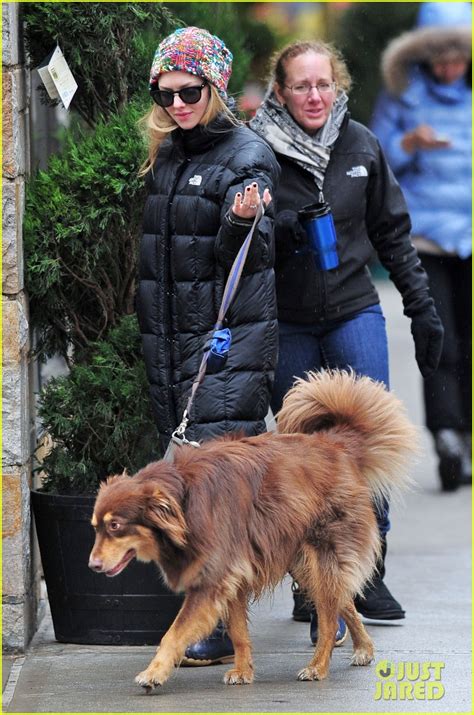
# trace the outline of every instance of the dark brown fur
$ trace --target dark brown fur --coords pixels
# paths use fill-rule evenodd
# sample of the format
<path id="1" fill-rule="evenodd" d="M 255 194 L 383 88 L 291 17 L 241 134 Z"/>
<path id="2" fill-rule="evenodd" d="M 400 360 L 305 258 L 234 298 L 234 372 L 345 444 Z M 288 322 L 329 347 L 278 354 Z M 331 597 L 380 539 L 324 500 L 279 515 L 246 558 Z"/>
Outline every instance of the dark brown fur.
<path id="1" fill-rule="evenodd" d="M 90 563 L 92 569 L 116 575 L 132 557 L 158 563 L 170 588 L 186 593 L 185 603 L 148 668 L 135 679 L 147 689 L 163 684 L 182 659 L 187 646 L 210 633 L 219 618 L 224 618 L 235 648 L 235 667 L 224 676 L 227 683 L 250 683 L 254 677 L 247 623 L 247 601 L 276 586 L 289 571 L 317 605 L 319 626 L 318 644 L 311 662 L 297 676 L 302 680 L 318 680 L 327 676 L 338 613 L 346 619 L 354 646 L 353 665 L 365 665 L 373 659 L 373 645 L 352 605 L 354 596 L 371 576 L 380 547 L 372 500 L 388 495 L 396 486 L 403 486 L 405 462 L 415 443 L 415 433 L 394 396 L 367 378 L 356 379 L 353 375 L 337 371 L 310 375 L 289 391 L 278 420 L 279 430 L 290 434 L 265 434 L 257 437 L 223 438 L 203 444 L 201 448 L 179 447 L 173 463 L 161 462 L 150 464 L 133 477 L 112 476 L 99 491 L 92 522 L 97 532 Z"/>

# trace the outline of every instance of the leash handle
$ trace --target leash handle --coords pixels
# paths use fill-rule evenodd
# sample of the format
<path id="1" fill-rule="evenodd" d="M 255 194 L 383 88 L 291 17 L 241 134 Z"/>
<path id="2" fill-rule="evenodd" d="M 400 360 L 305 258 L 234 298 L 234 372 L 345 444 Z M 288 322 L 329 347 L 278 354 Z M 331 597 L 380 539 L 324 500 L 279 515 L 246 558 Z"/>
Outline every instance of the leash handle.
<path id="1" fill-rule="evenodd" d="M 234 298 L 241 276 L 255 230 L 258 223 L 264 215 L 266 206 L 262 200 L 259 205 L 250 230 L 247 235 L 232 264 L 226 284 L 216 324 L 213 330 L 217 330 L 222 327 L 226 313 Z"/>

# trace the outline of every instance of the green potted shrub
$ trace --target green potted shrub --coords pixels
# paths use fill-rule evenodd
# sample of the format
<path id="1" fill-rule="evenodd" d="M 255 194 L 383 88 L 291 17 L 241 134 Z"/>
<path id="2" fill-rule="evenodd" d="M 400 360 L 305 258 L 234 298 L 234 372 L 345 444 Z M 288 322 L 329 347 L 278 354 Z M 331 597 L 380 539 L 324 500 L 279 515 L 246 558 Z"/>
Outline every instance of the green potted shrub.
<path id="1" fill-rule="evenodd" d="M 68 375 L 51 378 L 38 395 L 38 415 L 53 447 L 39 466 L 44 476 L 41 489 L 32 491 L 31 499 L 56 638 L 60 641 L 95 644 L 157 644 L 178 611 L 182 600 L 167 591 L 154 564 L 135 564 L 114 580 L 95 574 L 87 566 L 94 535 L 90 523 L 97 487 L 110 473 L 133 472 L 159 456 L 159 437 L 151 414 L 137 322 L 133 310 L 137 254 L 143 201 L 142 183 L 136 174 L 144 151 L 136 126 L 140 108 L 130 105 L 121 114 L 99 123 L 93 134 L 76 132 L 67 139 L 62 154 L 51 158 L 47 171 L 39 172 L 28 186 L 24 228 L 27 288 L 30 296 L 31 317 L 36 333 L 36 354 L 40 360 L 54 354 L 62 355 L 70 366 Z"/>
<path id="2" fill-rule="evenodd" d="M 93 536 L 90 520 L 98 486 L 109 474 L 126 470 L 132 473 L 151 460 L 159 457 L 159 441 L 150 410 L 134 307 L 137 254 L 144 194 L 138 170 L 146 152 L 135 124 L 144 111 L 147 68 L 157 41 L 177 24 L 170 13 L 158 3 L 149 6 L 138 3 L 28 3 L 24 5 L 25 37 L 32 67 L 36 66 L 59 42 L 79 86 L 72 102 L 71 128 L 64 133 L 61 155 L 51 157 L 47 169 L 36 174 L 27 186 L 24 227 L 25 271 L 37 360 L 60 354 L 69 366 L 69 374 L 51 379 L 38 395 L 38 415 L 53 447 L 38 467 L 44 476 L 40 489 L 31 491 L 32 505 L 56 637 L 59 641 L 94 644 L 125 643 L 129 644 L 158 643 L 179 609 L 181 599 L 167 591 L 154 565 L 136 564 L 114 580 L 94 574 L 87 567 Z M 44 101 L 49 101 L 40 86 Z"/>
<path id="3" fill-rule="evenodd" d="M 154 564 L 135 563 L 115 579 L 99 576 L 88 569 L 88 556 L 93 544 L 93 531 L 90 524 L 97 486 L 108 475 L 126 470 L 131 473 L 158 457 L 158 437 L 150 412 L 146 379 L 140 353 L 140 340 L 135 317 L 131 315 L 123 317 L 106 338 L 90 345 L 87 362 L 72 363 L 69 374 L 51 379 L 42 390 L 39 402 L 39 416 L 53 446 L 40 465 L 45 475 L 40 490 L 32 491 L 31 498 L 56 637 L 58 641 L 95 644 L 156 644 L 166 631 L 181 605 L 181 600 L 166 589 Z"/>

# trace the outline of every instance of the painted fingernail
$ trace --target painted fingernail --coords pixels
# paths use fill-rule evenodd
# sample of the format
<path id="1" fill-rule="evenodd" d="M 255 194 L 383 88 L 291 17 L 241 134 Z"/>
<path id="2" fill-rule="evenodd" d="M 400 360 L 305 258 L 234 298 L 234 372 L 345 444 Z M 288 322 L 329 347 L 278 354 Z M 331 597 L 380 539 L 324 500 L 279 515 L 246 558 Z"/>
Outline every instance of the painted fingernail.
<path id="1" fill-rule="evenodd" d="M 253 188 L 257 187 L 257 183 L 255 182 L 253 182 L 252 185 L 252 187 L 255 187 Z"/>
<path id="2" fill-rule="evenodd" d="M 245 188 L 245 192 L 246 190 L 247 192 L 251 190 L 249 189 L 252 187 L 248 186 Z"/>

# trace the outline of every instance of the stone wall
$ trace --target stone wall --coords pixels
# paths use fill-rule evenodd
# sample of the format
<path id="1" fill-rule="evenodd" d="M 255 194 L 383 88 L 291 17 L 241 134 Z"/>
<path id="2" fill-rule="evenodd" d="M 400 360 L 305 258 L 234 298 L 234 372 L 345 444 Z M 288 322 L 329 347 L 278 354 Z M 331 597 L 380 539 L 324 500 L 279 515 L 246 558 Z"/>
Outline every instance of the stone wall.
<path id="1" fill-rule="evenodd" d="M 33 555 L 29 491 L 31 483 L 31 461 L 33 426 L 30 411 L 32 403 L 29 354 L 28 304 L 24 289 L 22 230 L 26 176 L 29 164 L 28 104 L 26 74 L 21 46 L 20 19 L 21 3 L 2 3 L 3 71 L 3 164 L 2 169 L 3 257 L 2 306 L 3 334 L 3 481 L 2 487 L 3 501 L 3 646 L 5 650 L 23 651 L 35 630 L 38 598 L 38 564 Z"/>

